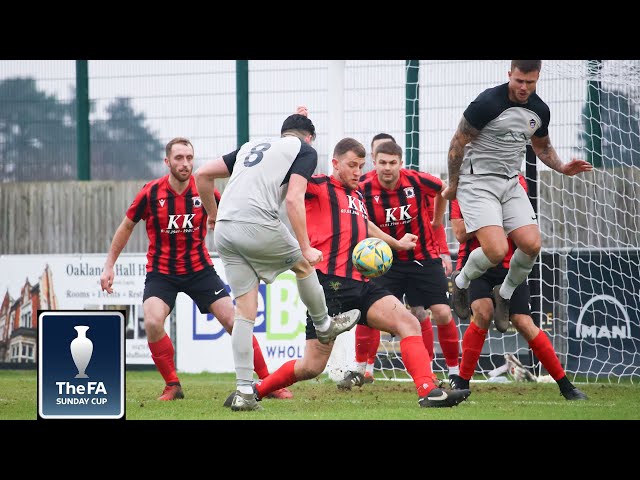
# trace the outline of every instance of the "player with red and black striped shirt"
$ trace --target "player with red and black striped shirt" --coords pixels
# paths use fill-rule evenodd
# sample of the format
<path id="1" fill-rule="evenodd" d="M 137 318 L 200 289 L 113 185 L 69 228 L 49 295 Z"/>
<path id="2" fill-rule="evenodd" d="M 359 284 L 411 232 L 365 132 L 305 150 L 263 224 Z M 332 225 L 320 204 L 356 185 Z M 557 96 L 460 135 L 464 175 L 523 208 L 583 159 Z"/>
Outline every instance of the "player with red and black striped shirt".
<path id="1" fill-rule="evenodd" d="M 457 374 L 459 353 L 457 328 L 452 318 L 447 296 L 448 285 L 442 261 L 440 242 L 444 242 L 446 248 L 446 239 L 441 221 L 446 204 L 439 193 L 442 189 L 441 180 L 428 174 L 402 168 L 402 148 L 394 142 L 388 140 L 378 143 L 373 152 L 375 169 L 363 177 L 360 184 L 372 221 L 386 233 L 396 238 L 407 232 L 417 235 L 420 240 L 414 251 L 400 252 L 394 256 L 393 266 L 385 275 L 373 280 L 388 288 L 400 301 L 404 299 L 420 322 L 424 344 L 433 360 L 433 332 L 431 322 L 424 309 L 431 307 L 432 316 L 438 327 L 440 343 L 450 374 Z M 368 330 L 358 325 L 356 332 L 355 362 L 343 380 L 337 383 L 338 389 L 347 389 L 367 383 L 366 369 L 372 367 L 379 344 L 379 332 Z M 437 204 L 439 213 L 434 213 Z M 432 221 L 439 217 L 440 222 Z"/>
<path id="2" fill-rule="evenodd" d="M 358 185 L 364 163 L 365 150 L 361 143 L 351 138 L 346 138 L 337 143 L 333 153 L 333 172 L 331 176 L 321 175 L 313 176 L 308 183 L 305 199 L 307 216 L 308 234 L 312 246 L 322 252 L 322 259 L 316 266 L 318 277 L 323 288 L 330 315 L 353 308 L 363 312 L 359 322 L 380 330 L 387 331 L 399 337 L 403 361 L 416 386 L 420 407 L 452 407 L 466 399 L 469 393 L 465 390 L 446 392 L 436 387 L 433 382 L 428 353 L 421 339 L 419 322 L 390 291 L 366 279 L 353 267 L 351 252 L 358 242 L 372 235 L 385 240 L 391 247 L 400 252 L 413 250 L 417 236 L 408 232 L 399 240 L 386 234 L 370 221 L 367 207 Z M 328 361 L 333 345 L 323 345 L 318 340 L 310 318 L 308 316 L 306 332 L 307 339 L 302 359 L 288 362 L 256 386 L 257 397 L 261 398 L 274 389 L 285 387 L 298 381 L 314 378 L 322 373 Z"/>
<path id="3" fill-rule="evenodd" d="M 508 238 L 509 250 L 501 264 L 488 270 L 481 276 L 471 281 L 469 288 L 470 303 L 473 316 L 462 340 L 462 356 L 459 375 L 450 375 L 450 383 L 453 388 L 469 389 L 469 383 L 479 359 L 492 318 L 495 324 L 493 297 L 507 275 L 510 261 L 516 248 L 514 241 Z M 561 393 L 568 400 L 587 400 L 587 396 L 573 385 L 568 379 L 564 370 L 547 335 L 535 325 L 530 314 L 530 293 L 527 279 L 516 287 L 509 301 L 509 319 L 518 332 L 525 338 L 533 352 L 558 385 Z M 457 271 L 463 268 L 472 251 L 480 247 L 480 243 L 473 232 L 467 233 L 458 201 L 453 199 L 450 204 L 450 218 L 454 232 L 460 244 L 457 265 Z M 525 178 L 520 173 L 518 181 L 527 194 L 527 186 Z M 498 330 L 502 332 L 507 330 L 506 326 Z"/>
<path id="4" fill-rule="evenodd" d="M 169 170 L 169 174 L 148 183 L 139 191 L 114 235 L 100 280 L 102 289 L 113 294 L 114 266 L 139 220 L 145 220 L 149 241 L 143 302 L 145 331 L 154 363 L 165 380 L 166 386 L 159 400 L 171 400 L 180 399 L 184 396 L 174 363 L 174 345 L 164 329 L 165 319 L 173 309 L 178 292 L 184 292 L 196 302 L 201 313 L 212 313 L 229 333 L 233 328 L 233 303 L 214 267 L 205 243 L 208 216 L 198 192 L 192 175 L 194 152 L 191 142 L 185 138 L 175 138 L 167 144 L 165 162 Z M 255 368 L 261 379 L 269 373 L 258 343 L 254 336 Z M 291 393 L 287 391 L 275 393 L 280 398 L 291 398 Z M 221 198 L 217 189 L 214 193 L 217 203 Z"/>
<path id="5" fill-rule="evenodd" d="M 437 325 L 440 343 L 450 375 L 458 373 L 458 332 L 448 302 L 448 283 L 444 272 L 435 230 L 441 227 L 446 202 L 440 195 L 443 185 L 441 180 L 427 173 L 402 168 L 402 148 L 394 142 L 384 142 L 376 148 L 374 162 L 376 173 L 360 183 L 370 216 L 370 220 L 395 239 L 409 232 L 420 238 L 415 250 L 394 255 L 393 265 L 387 273 L 373 281 L 390 290 L 399 300 L 406 298 L 407 305 L 428 307 Z M 364 364 L 358 364 L 358 370 L 348 373 L 344 381 L 338 386 L 361 385 Z M 432 204 L 435 209 L 431 223 L 428 213 Z M 429 344 L 427 348 L 433 350 L 433 340 L 431 336 Z"/>

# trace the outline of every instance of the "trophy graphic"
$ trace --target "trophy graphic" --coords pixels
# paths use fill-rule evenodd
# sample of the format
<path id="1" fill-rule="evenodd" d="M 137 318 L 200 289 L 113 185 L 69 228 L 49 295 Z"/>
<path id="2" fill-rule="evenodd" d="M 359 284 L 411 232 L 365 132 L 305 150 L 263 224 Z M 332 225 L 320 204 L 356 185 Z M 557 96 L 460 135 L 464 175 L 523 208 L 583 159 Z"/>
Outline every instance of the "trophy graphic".
<path id="1" fill-rule="evenodd" d="M 93 344 L 91 340 L 86 337 L 86 332 L 91 327 L 85 326 L 75 326 L 74 329 L 78 332 L 78 336 L 71 342 L 70 347 L 72 357 L 78 371 L 78 373 L 74 378 L 90 378 L 84 373 L 90 361 L 93 350 Z"/>

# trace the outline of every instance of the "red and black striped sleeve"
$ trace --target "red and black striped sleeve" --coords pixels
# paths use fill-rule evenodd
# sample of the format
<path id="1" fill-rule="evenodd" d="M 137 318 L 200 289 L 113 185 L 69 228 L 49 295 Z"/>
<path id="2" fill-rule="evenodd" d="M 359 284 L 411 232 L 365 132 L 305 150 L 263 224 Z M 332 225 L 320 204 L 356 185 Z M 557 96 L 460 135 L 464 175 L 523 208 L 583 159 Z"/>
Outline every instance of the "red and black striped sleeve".
<path id="1" fill-rule="evenodd" d="M 148 198 L 148 184 L 145 184 L 141 190 L 138 193 L 128 209 L 126 215 L 130 220 L 136 223 L 141 220 L 145 220 L 149 217 Z"/>

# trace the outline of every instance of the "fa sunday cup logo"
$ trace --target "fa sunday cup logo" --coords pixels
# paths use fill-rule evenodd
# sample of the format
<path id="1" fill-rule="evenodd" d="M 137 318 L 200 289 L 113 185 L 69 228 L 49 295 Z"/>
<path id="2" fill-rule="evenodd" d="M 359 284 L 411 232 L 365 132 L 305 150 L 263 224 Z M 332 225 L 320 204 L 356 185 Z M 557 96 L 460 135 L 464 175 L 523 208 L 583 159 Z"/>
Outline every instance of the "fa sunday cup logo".
<path id="1" fill-rule="evenodd" d="M 125 316 L 123 312 L 115 311 L 39 311 L 38 332 L 38 413 L 42 419 L 96 418 L 117 419 L 124 417 L 124 367 L 125 351 L 124 346 Z"/>

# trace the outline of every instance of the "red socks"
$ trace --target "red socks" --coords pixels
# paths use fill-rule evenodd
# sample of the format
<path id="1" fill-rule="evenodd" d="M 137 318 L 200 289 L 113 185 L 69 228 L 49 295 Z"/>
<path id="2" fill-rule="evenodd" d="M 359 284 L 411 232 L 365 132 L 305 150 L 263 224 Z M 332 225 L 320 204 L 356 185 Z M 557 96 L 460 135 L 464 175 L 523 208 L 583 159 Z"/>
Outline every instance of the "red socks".
<path id="1" fill-rule="evenodd" d="M 380 340 L 380 332 L 377 330 L 364 325 L 358 324 L 355 330 L 355 358 L 357 363 L 365 363 L 370 357 L 373 350 L 373 357 L 375 360 L 375 353 L 377 350 Z"/>
<path id="2" fill-rule="evenodd" d="M 556 381 L 565 376 L 565 372 L 561 365 L 553 347 L 548 337 L 544 331 L 540 330 L 538 334 L 529 344 L 533 352 L 552 377 Z"/>
<path id="3" fill-rule="evenodd" d="M 253 336 L 254 363 L 254 370 L 260 379 L 262 379 L 268 376 L 269 372 L 264 358 L 259 344 L 256 337 Z"/>
<path id="4" fill-rule="evenodd" d="M 167 384 L 175 382 L 179 382 L 175 366 L 174 358 L 175 352 L 170 336 L 166 335 L 161 340 L 152 343 L 148 342 L 149 347 L 151 352 L 153 361 Z M 269 375 L 268 369 L 258 342 L 255 336 L 253 336 L 254 360 L 254 369 L 260 379 L 264 378 Z"/>
<path id="5" fill-rule="evenodd" d="M 175 349 L 169 336 L 165 334 L 159 341 L 153 343 L 149 342 L 148 343 L 152 356 L 152 358 L 157 368 L 164 379 L 166 384 L 173 383 L 179 383 L 174 361 Z"/>
<path id="6" fill-rule="evenodd" d="M 470 322 L 469 326 L 465 332 L 462 342 L 462 358 L 460 366 L 460 376 L 466 380 L 470 380 L 473 375 L 480 356 L 487 333 L 487 330 L 480 329 L 474 322 Z"/>
<path id="7" fill-rule="evenodd" d="M 457 328 L 453 318 L 446 325 L 437 325 L 439 341 L 447 367 L 453 367 L 458 366 L 459 354 L 459 347 L 458 343 L 459 337 Z"/>
<path id="8" fill-rule="evenodd" d="M 415 383 L 419 397 L 424 397 L 432 390 L 436 388 L 433 382 L 429 354 L 424 346 L 422 337 L 418 336 L 408 336 L 400 341 L 400 348 L 403 362 L 405 366 Z"/>
<path id="9" fill-rule="evenodd" d="M 428 317 L 420 323 L 421 327 L 423 343 L 429 354 L 430 360 L 433 360 L 434 356 L 434 336 L 431 319 Z"/>
<path id="10" fill-rule="evenodd" d="M 376 329 L 371 329 L 370 327 L 371 333 L 370 337 L 371 339 L 368 356 L 367 363 L 374 364 L 376 359 L 378 348 L 380 344 L 380 331 Z"/>
<path id="11" fill-rule="evenodd" d="M 263 398 L 270 393 L 274 391 L 291 385 L 296 382 L 296 379 L 294 371 L 294 367 L 297 360 L 290 360 L 284 364 L 277 370 L 273 373 L 265 378 L 262 382 L 256 385 L 259 397 Z"/>

